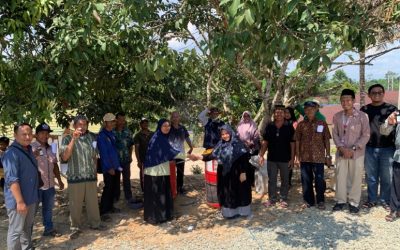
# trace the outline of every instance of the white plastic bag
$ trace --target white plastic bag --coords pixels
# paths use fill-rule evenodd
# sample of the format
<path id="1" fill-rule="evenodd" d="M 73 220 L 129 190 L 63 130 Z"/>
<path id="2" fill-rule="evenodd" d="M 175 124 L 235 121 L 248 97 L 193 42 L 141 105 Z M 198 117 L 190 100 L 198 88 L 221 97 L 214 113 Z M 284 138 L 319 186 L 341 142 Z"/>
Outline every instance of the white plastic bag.
<path id="1" fill-rule="evenodd" d="M 255 172 L 255 188 L 257 193 L 261 195 L 266 194 L 267 194 L 268 190 L 268 177 L 267 166 L 267 162 L 265 161 L 264 165 L 260 168 L 258 168 Z"/>

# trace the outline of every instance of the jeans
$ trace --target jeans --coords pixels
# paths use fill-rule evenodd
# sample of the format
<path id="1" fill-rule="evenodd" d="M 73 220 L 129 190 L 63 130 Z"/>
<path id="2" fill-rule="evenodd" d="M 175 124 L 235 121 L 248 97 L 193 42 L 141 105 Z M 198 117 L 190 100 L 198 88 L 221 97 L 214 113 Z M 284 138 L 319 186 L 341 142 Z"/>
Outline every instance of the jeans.
<path id="1" fill-rule="evenodd" d="M 39 200 L 42 204 L 42 214 L 44 229 L 44 233 L 46 233 L 51 232 L 54 228 L 53 229 L 52 215 L 52 211 L 54 206 L 55 194 L 55 188 L 53 187 L 46 190 L 39 190 Z"/>
<path id="2" fill-rule="evenodd" d="M 392 166 L 393 162 L 394 148 L 380 148 L 366 147 L 365 162 L 366 178 L 368 194 L 368 202 L 378 202 L 378 185 L 380 185 L 380 190 L 379 201 L 389 204 L 390 200 L 390 192 L 392 176 Z"/>
<path id="3" fill-rule="evenodd" d="M 289 185 L 289 166 L 288 162 L 278 162 L 269 161 L 267 162 L 268 178 L 269 176 L 268 185 L 268 189 L 269 199 L 274 202 L 277 201 L 277 183 L 278 169 L 280 173 L 281 182 L 280 191 L 280 197 L 283 201 L 287 201 L 288 197 Z"/>
<path id="4" fill-rule="evenodd" d="M 179 193 L 179 190 L 183 187 L 184 177 L 184 173 L 185 161 L 182 159 L 177 159 L 175 160 L 176 164 L 177 173 L 177 180 L 176 178 L 177 184 L 177 190 Z"/>
<path id="5" fill-rule="evenodd" d="M 130 177 L 131 177 L 130 162 L 122 165 L 122 172 L 116 172 L 116 175 L 118 175 L 118 179 L 120 179 L 121 173 L 122 175 L 123 188 L 125 199 L 129 201 L 133 196 L 132 195 Z M 116 187 L 114 196 L 115 200 L 119 200 L 120 196 L 120 188 L 117 188 Z"/>
<path id="6" fill-rule="evenodd" d="M 120 189 L 120 181 L 119 177 L 118 170 L 115 170 L 115 175 L 112 175 L 107 172 L 103 173 L 104 184 L 103 192 L 101 198 L 100 209 L 100 213 L 101 215 L 112 211 L 114 207 L 113 205 L 115 197 L 115 193 L 116 188 Z"/>
<path id="7" fill-rule="evenodd" d="M 324 165 L 325 164 L 321 163 L 301 162 L 301 178 L 303 193 L 303 200 L 311 206 L 315 205 L 315 199 L 317 203 L 325 202 L 324 192 L 325 194 L 326 184 L 324 178 Z M 313 187 L 313 182 L 315 182 L 316 196 L 315 198 Z"/>
<path id="8" fill-rule="evenodd" d="M 390 207 L 392 212 L 400 212 L 400 163 L 397 162 L 393 162 L 393 177 L 391 187 L 391 192 Z"/>

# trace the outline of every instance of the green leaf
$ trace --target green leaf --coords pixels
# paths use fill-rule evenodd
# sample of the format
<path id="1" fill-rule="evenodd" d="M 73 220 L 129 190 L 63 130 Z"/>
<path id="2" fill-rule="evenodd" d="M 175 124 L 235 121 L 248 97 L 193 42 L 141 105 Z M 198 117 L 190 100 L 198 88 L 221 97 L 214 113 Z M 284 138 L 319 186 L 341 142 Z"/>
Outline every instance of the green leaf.
<path id="1" fill-rule="evenodd" d="M 103 3 L 97 3 L 96 5 L 95 3 L 95 7 L 99 12 L 103 12 L 105 8 L 105 4 Z"/>
<path id="2" fill-rule="evenodd" d="M 288 4 L 287 16 L 288 16 L 293 12 L 297 5 L 299 1 L 300 0 L 291 0 Z"/>
<path id="3" fill-rule="evenodd" d="M 243 20 L 244 19 L 244 15 L 240 15 L 235 17 L 235 21 L 236 25 L 240 25 L 240 24 Z"/>
<path id="4" fill-rule="evenodd" d="M 228 11 L 231 16 L 235 16 L 237 14 L 239 3 L 240 5 L 240 0 L 233 0 L 233 1 L 228 10 Z"/>
<path id="5" fill-rule="evenodd" d="M 253 14 L 250 9 L 248 9 L 245 11 L 245 15 L 246 21 L 249 22 L 247 23 L 251 25 L 254 24 L 254 18 Z"/>

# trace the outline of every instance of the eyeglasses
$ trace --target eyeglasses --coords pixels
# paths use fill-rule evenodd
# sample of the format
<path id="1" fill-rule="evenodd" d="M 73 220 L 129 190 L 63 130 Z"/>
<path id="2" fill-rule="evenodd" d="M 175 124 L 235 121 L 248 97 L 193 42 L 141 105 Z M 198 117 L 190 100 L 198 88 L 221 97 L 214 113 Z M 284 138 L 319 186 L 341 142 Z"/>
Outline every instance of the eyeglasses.
<path id="1" fill-rule="evenodd" d="M 381 91 L 377 92 L 371 92 L 370 95 L 381 95 L 384 93 Z"/>

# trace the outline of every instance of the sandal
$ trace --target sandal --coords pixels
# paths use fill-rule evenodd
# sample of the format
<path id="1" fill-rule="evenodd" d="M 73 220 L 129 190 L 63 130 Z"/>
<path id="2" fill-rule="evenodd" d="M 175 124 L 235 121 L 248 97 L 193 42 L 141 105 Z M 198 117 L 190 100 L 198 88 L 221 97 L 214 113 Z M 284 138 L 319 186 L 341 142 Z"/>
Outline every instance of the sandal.
<path id="1" fill-rule="evenodd" d="M 391 210 L 390 205 L 386 203 L 383 203 L 382 206 L 386 211 L 390 212 Z"/>
<path id="2" fill-rule="evenodd" d="M 265 202 L 264 201 L 263 205 L 268 208 L 274 206 L 275 206 L 276 202 L 274 201 L 269 200 Z"/>
<path id="3" fill-rule="evenodd" d="M 321 210 L 325 210 L 326 208 L 324 202 L 319 202 L 317 206 L 317 208 Z"/>
<path id="4" fill-rule="evenodd" d="M 365 209 L 370 209 L 376 206 L 378 204 L 374 202 L 366 202 L 361 206 Z"/>
<path id="5" fill-rule="evenodd" d="M 305 203 L 301 205 L 301 208 L 302 210 L 307 209 L 311 207 L 308 203 Z"/>
<path id="6" fill-rule="evenodd" d="M 285 209 L 288 208 L 289 205 L 288 204 L 286 201 L 281 201 L 280 203 L 280 207 Z"/>
<path id="7" fill-rule="evenodd" d="M 388 222 L 392 222 L 398 218 L 399 216 L 400 215 L 396 212 L 390 212 L 389 214 L 385 216 L 385 220 Z"/>

